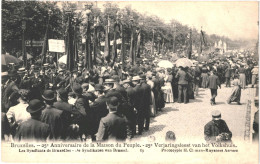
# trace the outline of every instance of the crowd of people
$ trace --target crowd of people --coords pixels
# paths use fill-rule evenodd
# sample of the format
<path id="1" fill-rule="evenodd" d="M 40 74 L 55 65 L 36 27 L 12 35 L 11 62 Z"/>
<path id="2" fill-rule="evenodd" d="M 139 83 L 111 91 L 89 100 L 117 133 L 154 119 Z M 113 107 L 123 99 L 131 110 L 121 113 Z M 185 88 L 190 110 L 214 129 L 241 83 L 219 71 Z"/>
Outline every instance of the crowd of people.
<path id="1" fill-rule="evenodd" d="M 256 61 L 250 58 L 245 61 L 236 61 L 233 66 L 229 62 L 219 59 L 209 62 L 195 62 L 192 67 L 183 67 L 161 68 L 157 66 L 157 61 L 161 58 L 149 60 L 145 59 L 139 61 L 133 66 L 129 64 L 123 65 L 119 62 L 113 65 L 104 66 L 101 64 L 94 65 L 94 69 L 88 70 L 83 67 L 83 60 L 78 63 L 76 69 L 71 72 L 63 68 L 57 66 L 57 63 L 49 62 L 40 66 L 32 64 L 28 70 L 22 67 L 17 68 L 10 64 L 8 71 L 2 73 L 2 139 L 9 140 L 11 139 L 19 141 L 29 140 L 44 141 L 48 140 L 83 141 L 90 138 L 92 141 L 117 140 L 130 140 L 137 135 L 142 135 L 143 132 L 149 130 L 150 118 L 155 117 L 158 112 L 162 111 L 166 103 L 188 103 L 198 95 L 199 88 L 210 88 L 212 96 L 209 102 L 214 106 L 218 87 L 225 83 L 226 87 L 230 87 L 233 80 L 234 88 L 230 97 L 227 103 L 236 102 L 240 104 L 241 89 L 245 89 L 247 85 L 251 83 L 253 88 L 256 83 L 258 75 L 258 65 Z"/>

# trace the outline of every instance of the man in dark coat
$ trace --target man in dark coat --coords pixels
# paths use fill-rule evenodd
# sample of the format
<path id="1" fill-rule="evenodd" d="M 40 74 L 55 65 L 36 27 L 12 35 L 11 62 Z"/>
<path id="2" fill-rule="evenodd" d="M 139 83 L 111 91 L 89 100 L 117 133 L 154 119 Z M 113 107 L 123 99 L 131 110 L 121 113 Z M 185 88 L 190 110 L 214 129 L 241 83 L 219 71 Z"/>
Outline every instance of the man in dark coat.
<path id="1" fill-rule="evenodd" d="M 5 104 L 1 106 L 5 108 L 1 109 L 3 110 L 1 111 L 6 113 L 11 106 L 16 105 L 13 100 L 12 97 L 13 94 L 14 96 L 14 93 L 18 93 L 18 89 L 19 90 L 17 86 L 19 82 L 17 80 L 16 75 L 17 77 L 16 71 L 11 71 L 9 74 L 10 79 L 11 83 L 10 81 L 5 88 L 4 92 L 3 93 L 3 100 L 2 104 Z"/>
<path id="2" fill-rule="evenodd" d="M 182 94 L 183 92 L 184 98 L 184 103 L 187 103 L 188 101 L 187 88 L 188 90 L 188 75 L 184 68 L 182 66 L 177 73 L 175 77 L 176 78 L 178 78 L 178 103 L 181 103 Z"/>
<path id="3" fill-rule="evenodd" d="M 229 129 L 225 121 L 221 119 L 221 115 L 220 111 L 216 110 L 215 109 L 212 113 L 212 117 L 213 119 L 205 125 L 204 130 L 205 140 L 208 142 L 217 142 L 230 141 L 232 137 L 232 133 Z"/>
<path id="4" fill-rule="evenodd" d="M 97 99 L 95 99 L 95 101 L 91 104 L 90 105 L 91 111 L 92 109 L 95 115 L 96 120 L 95 121 L 95 133 L 97 133 L 99 125 L 101 118 L 105 117 L 109 112 L 106 105 L 106 99 L 103 93 L 104 87 L 100 84 L 96 84 L 95 86 L 95 90 L 94 94 L 96 95 Z"/>
<path id="5" fill-rule="evenodd" d="M 215 99 L 217 95 L 217 92 L 218 86 L 221 88 L 220 80 L 219 79 L 217 75 L 216 76 L 216 72 L 217 71 L 213 70 L 212 69 L 211 74 L 209 77 L 209 84 L 208 88 L 210 88 L 211 92 L 212 99 L 211 97 L 210 101 L 211 105 L 216 104 Z"/>
<path id="6" fill-rule="evenodd" d="M 139 76 L 142 78 L 141 83 L 141 88 L 142 88 L 144 93 L 143 98 L 144 113 L 145 123 L 145 128 L 143 129 L 148 130 L 149 130 L 150 120 L 150 114 L 151 116 L 150 112 L 151 96 L 151 89 L 150 84 L 149 86 L 146 82 L 146 76 L 144 75 Z"/>
<path id="7" fill-rule="evenodd" d="M 72 124 L 77 124 L 78 122 L 78 118 L 82 117 L 81 113 L 76 109 L 76 107 L 68 103 L 68 95 L 67 91 L 63 88 L 59 88 L 61 89 L 57 90 L 57 102 L 55 102 L 53 106 L 57 109 L 61 110 L 62 112 L 62 113 L 61 117 L 64 131 L 62 133 L 62 138 L 64 139 L 68 134 L 67 134 L 69 126 Z"/>
<path id="8" fill-rule="evenodd" d="M 109 109 L 109 114 L 105 117 L 101 119 L 97 135 L 97 140 L 100 141 L 113 140 L 122 141 L 126 139 L 126 120 L 122 116 L 117 113 L 117 109 L 119 104 L 119 99 L 113 96 L 112 96 L 106 102 Z"/>
<path id="9" fill-rule="evenodd" d="M 134 103 L 134 107 L 137 111 L 137 118 L 138 130 L 138 134 L 141 135 L 143 131 L 144 125 L 144 116 L 145 112 L 144 107 L 144 92 L 141 86 L 140 82 L 141 78 L 138 76 L 134 76 L 132 80 L 135 87 L 134 86 L 135 96 Z"/>
<path id="10" fill-rule="evenodd" d="M 95 122 L 94 114 L 93 110 L 92 110 L 89 105 L 89 101 L 86 96 L 85 98 L 82 94 L 83 94 L 83 90 L 80 84 L 76 83 L 74 83 L 72 89 L 72 90 L 75 94 L 76 95 L 76 99 L 75 106 L 78 110 L 84 117 L 79 122 L 79 129 L 81 136 L 84 134 L 86 136 L 90 135 L 92 138 L 92 140 L 95 140 L 94 131 L 94 120 Z"/>
<path id="11" fill-rule="evenodd" d="M 46 108 L 42 111 L 41 120 L 43 122 L 49 125 L 51 130 L 51 135 L 50 139 L 55 140 L 59 140 L 61 137 L 63 130 L 62 113 L 64 113 L 60 110 L 56 109 L 53 105 L 55 98 L 54 92 L 51 90 L 45 90 L 42 96 L 46 105 Z"/>
<path id="12" fill-rule="evenodd" d="M 40 121 L 40 119 L 42 111 L 45 107 L 44 103 L 39 100 L 35 99 L 34 99 L 29 102 L 29 106 L 27 108 L 27 113 L 28 111 L 31 115 L 31 119 L 27 120 L 28 121 L 23 122 L 18 126 L 17 131 L 15 136 L 15 140 L 22 141 L 42 141 L 40 142 L 46 141 L 49 137 L 51 132 L 50 129 L 49 125 Z"/>
<path id="13" fill-rule="evenodd" d="M 132 82 L 129 80 L 124 80 L 123 83 L 124 88 L 126 89 L 127 95 L 127 105 L 124 106 L 123 115 L 126 117 L 127 121 L 127 138 L 131 139 L 132 138 L 133 138 L 136 133 L 136 111 L 134 110 L 134 106 L 135 92 L 133 88 L 130 83 Z"/>
<path id="14" fill-rule="evenodd" d="M 228 67 L 225 71 L 226 87 L 231 87 L 230 79 L 231 77 L 231 69 L 229 64 Z"/>

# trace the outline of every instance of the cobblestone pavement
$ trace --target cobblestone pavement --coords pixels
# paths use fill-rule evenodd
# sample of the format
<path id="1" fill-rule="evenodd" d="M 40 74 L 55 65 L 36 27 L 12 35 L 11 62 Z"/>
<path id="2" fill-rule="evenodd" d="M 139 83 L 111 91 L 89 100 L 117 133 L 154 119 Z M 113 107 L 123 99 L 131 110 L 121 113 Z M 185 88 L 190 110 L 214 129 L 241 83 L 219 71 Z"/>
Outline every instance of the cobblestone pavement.
<path id="1" fill-rule="evenodd" d="M 211 112 L 216 109 L 220 110 L 222 114 L 222 119 L 224 119 L 233 134 L 232 141 L 244 140 L 245 127 L 246 117 L 246 108 L 248 100 L 251 99 L 254 94 L 255 90 L 254 88 L 249 88 L 242 90 L 241 101 L 242 106 L 235 103 L 227 104 L 227 100 L 230 95 L 232 88 L 226 88 L 223 84 L 221 88 L 222 89 L 218 89 L 218 95 L 216 98 L 216 105 L 212 106 L 211 107 L 210 102 L 211 95 L 209 89 L 199 89 L 199 94 L 194 100 L 190 100 L 190 103 L 186 104 L 181 103 L 174 103 L 166 104 L 166 107 L 160 112 L 159 112 L 155 118 L 151 118 L 151 122 L 149 131 L 145 132 L 140 136 L 135 137 L 136 139 L 147 140 L 149 136 L 154 136 L 158 140 L 162 141 L 165 139 L 165 135 L 167 131 L 172 131 L 175 133 L 177 141 L 179 139 L 183 140 L 198 139 L 204 141 L 204 125 L 211 120 Z"/>

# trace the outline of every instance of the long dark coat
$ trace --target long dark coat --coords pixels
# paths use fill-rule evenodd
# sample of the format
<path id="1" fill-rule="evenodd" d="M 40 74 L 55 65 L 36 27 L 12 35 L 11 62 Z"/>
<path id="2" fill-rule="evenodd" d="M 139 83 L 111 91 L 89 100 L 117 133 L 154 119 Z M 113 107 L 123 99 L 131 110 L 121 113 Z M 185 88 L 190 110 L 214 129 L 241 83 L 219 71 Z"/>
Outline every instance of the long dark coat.
<path id="1" fill-rule="evenodd" d="M 34 119 L 31 118 L 26 121 L 21 123 L 18 127 L 15 137 L 15 140 L 22 141 L 30 140 L 31 141 L 42 141 L 40 142 L 46 141 L 46 140 L 50 135 L 51 132 L 50 129 L 49 125 L 38 120 Z"/>
<path id="2" fill-rule="evenodd" d="M 41 119 L 41 121 L 49 125 L 51 130 L 51 134 L 50 139 L 60 139 L 62 134 L 63 129 L 62 116 L 62 111 L 55 108 L 51 106 L 47 106 L 42 112 Z"/>

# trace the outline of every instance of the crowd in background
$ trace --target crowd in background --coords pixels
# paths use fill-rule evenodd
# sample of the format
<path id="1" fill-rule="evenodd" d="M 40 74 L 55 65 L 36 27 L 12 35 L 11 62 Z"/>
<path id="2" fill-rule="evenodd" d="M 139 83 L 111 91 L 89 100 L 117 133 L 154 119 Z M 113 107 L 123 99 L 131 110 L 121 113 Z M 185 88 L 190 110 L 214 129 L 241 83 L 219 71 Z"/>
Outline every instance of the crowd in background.
<path id="1" fill-rule="evenodd" d="M 79 61 L 76 68 L 71 72 L 60 66 L 51 60 L 41 66 L 33 62 L 28 70 L 22 67 L 18 68 L 10 63 L 6 72 L 2 72 L 2 139 L 11 139 L 20 141 L 27 140 L 38 140 L 42 141 L 51 140 L 65 140 L 69 141 L 74 140 L 82 141 L 89 139 L 96 141 L 113 139 L 120 140 L 131 139 L 138 135 L 142 135 L 143 131 L 149 131 L 150 117 L 155 117 L 158 112 L 162 111 L 166 103 L 189 103 L 191 99 L 195 99 L 199 92 L 199 88 L 211 88 L 212 97 L 209 102 L 214 105 L 217 92 L 213 89 L 220 87 L 222 83 L 227 87 L 231 87 L 231 81 L 234 87 L 227 103 L 236 102 L 240 104 L 241 89 L 245 89 L 249 83 L 253 87 L 256 85 L 258 76 L 258 64 L 256 60 L 250 58 L 234 61 L 232 57 L 227 57 L 227 59 L 218 59 L 205 62 L 194 62 L 191 67 L 183 67 L 161 68 L 156 65 L 160 58 L 150 60 L 146 59 L 140 60 L 133 66 L 128 63 L 124 65 L 118 61 L 115 65 L 108 65 L 96 64 L 93 69 L 89 70 L 84 68 L 83 60 Z M 211 83 L 215 77 L 214 85 Z"/>

